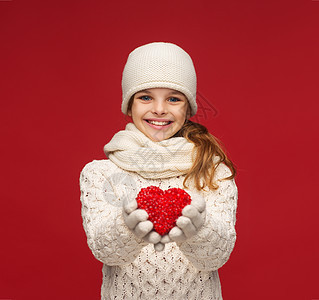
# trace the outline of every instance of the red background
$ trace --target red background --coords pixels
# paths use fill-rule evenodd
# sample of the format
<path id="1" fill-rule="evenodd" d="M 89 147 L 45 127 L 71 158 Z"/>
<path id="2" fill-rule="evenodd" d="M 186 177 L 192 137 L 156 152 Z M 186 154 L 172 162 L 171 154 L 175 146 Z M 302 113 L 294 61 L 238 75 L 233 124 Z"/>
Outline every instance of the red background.
<path id="1" fill-rule="evenodd" d="M 239 192 L 236 247 L 228 263 L 220 269 L 224 299 L 266 300 L 271 299 L 308 300 L 319 299 L 318 272 L 319 199 L 316 188 L 318 173 L 319 26 L 319 1 L 273 1 L 234 0 L 222 1 L 94 1 L 22 1 L 0 1 L 1 65 L 1 213 L 0 224 L 1 244 L 0 299 L 28 300 L 43 299 L 100 299 L 101 263 L 95 260 L 87 246 L 80 213 L 79 173 L 86 163 L 95 159 L 104 159 L 103 147 L 118 130 L 123 130 L 127 120 L 120 111 L 121 97 L 121 75 L 128 53 L 141 44 L 156 41 L 166 41 L 178 44 L 192 56 L 197 72 L 200 107 L 197 121 L 207 126 L 214 135 L 223 141 L 230 157 L 238 167 L 237 183 Z"/>

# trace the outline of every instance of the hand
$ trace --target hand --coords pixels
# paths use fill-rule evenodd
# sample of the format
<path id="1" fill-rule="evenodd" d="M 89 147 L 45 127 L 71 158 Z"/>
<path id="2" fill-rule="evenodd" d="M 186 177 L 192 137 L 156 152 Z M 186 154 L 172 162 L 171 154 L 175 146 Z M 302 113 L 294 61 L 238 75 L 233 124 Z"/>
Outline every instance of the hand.
<path id="1" fill-rule="evenodd" d="M 155 244 L 154 245 L 154 249 L 159 252 L 163 251 L 165 247 L 165 244 L 169 242 L 173 242 L 172 241 L 167 233 L 166 235 L 162 236 L 160 242 L 159 242 Z"/>
<path id="2" fill-rule="evenodd" d="M 142 209 L 138 209 L 138 205 L 135 199 L 133 200 L 124 202 L 123 207 L 123 215 L 124 221 L 128 228 L 138 237 L 149 243 L 156 244 L 160 243 L 162 238 L 157 232 L 153 231 L 153 223 L 148 220 L 148 215 L 146 211 Z"/>
<path id="3" fill-rule="evenodd" d="M 170 239 L 176 242 L 182 242 L 195 235 L 203 225 L 205 221 L 206 215 L 206 203 L 203 197 L 197 192 L 193 192 L 187 191 L 190 195 L 192 199 L 191 204 L 184 207 L 182 211 L 182 216 L 179 217 L 176 222 L 176 226 L 170 230 L 169 235 Z"/>

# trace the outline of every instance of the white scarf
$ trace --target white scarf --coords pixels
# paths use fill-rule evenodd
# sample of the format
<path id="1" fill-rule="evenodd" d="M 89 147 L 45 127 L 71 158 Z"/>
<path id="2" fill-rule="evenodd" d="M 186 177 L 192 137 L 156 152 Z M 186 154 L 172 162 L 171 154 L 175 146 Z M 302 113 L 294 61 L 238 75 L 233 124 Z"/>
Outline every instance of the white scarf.
<path id="1" fill-rule="evenodd" d="M 111 161 L 124 170 L 137 172 L 140 175 L 145 178 L 166 178 L 186 174 L 193 164 L 192 155 L 192 151 L 194 147 L 193 143 L 187 141 L 187 139 L 183 137 L 173 137 L 159 142 L 155 142 L 150 139 L 140 131 L 136 127 L 133 123 L 128 123 L 125 128 L 125 130 L 120 131 L 114 135 L 110 142 L 104 146 L 104 151 L 106 155 Z"/>

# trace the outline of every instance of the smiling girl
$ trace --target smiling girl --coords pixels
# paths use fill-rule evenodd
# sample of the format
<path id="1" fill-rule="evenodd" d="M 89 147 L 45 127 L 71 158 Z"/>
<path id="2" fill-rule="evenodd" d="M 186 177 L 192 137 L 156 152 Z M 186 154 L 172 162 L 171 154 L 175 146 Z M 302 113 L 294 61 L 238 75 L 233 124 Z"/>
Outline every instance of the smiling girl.
<path id="1" fill-rule="evenodd" d="M 123 131 L 118 131 L 104 148 L 107 159 L 91 161 L 82 169 L 80 181 L 83 224 L 87 237 L 88 244 L 94 256 L 103 263 L 103 282 L 101 290 L 101 299 L 208 299 L 221 300 L 222 296 L 218 270 L 227 262 L 234 247 L 236 238 L 235 226 L 238 192 L 235 181 L 236 169 L 223 151 L 217 138 L 210 134 L 204 126 L 189 120 L 197 113 L 196 94 L 196 74 L 192 59 L 183 49 L 173 43 L 155 42 L 138 47 L 129 54 L 122 76 L 122 112 L 132 118 Z M 169 221 L 167 217 L 176 212 L 180 214 L 165 232 L 159 228 L 167 228 Z M 169 199 L 174 199 L 173 206 Z M 184 200 L 189 202 L 181 205 Z"/>

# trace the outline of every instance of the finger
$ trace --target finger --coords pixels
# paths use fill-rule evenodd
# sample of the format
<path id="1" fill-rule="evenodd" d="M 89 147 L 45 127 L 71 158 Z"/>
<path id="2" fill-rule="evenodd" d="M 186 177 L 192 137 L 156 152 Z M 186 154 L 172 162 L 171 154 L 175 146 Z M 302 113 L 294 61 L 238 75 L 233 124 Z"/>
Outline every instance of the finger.
<path id="1" fill-rule="evenodd" d="M 154 244 L 154 249 L 159 252 L 163 251 L 165 247 L 165 245 L 159 242 L 160 243 Z"/>
<path id="2" fill-rule="evenodd" d="M 188 217 L 180 216 L 182 217 L 179 217 L 176 223 L 176 224 L 183 232 L 187 238 L 189 238 L 197 233 L 197 230 Z"/>
<path id="3" fill-rule="evenodd" d="M 155 244 L 159 242 L 160 242 L 161 238 L 161 237 L 157 232 L 153 231 L 149 232 L 143 239 L 145 241 L 149 243 Z"/>
<path id="4" fill-rule="evenodd" d="M 206 206 L 206 202 L 204 198 L 201 196 L 199 195 L 195 197 L 192 200 L 191 205 L 193 205 L 199 212 L 203 212 L 205 210 Z"/>
<path id="5" fill-rule="evenodd" d="M 135 210 L 127 216 L 126 220 L 126 224 L 130 229 L 134 229 L 135 227 L 139 222 L 146 221 L 148 217 L 148 215 L 146 211 L 141 209 L 136 209 L 138 210 Z"/>
<path id="6" fill-rule="evenodd" d="M 171 242 L 171 240 L 168 234 L 167 234 L 163 236 L 162 235 L 160 242 L 164 244 Z"/>
<path id="7" fill-rule="evenodd" d="M 138 205 L 136 200 L 134 199 L 130 199 L 128 200 L 127 196 L 123 201 L 123 208 L 127 214 L 131 214 L 133 211 L 137 209 Z"/>
<path id="8" fill-rule="evenodd" d="M 134 232 L 138 237 L 142 238 L 148 234 L 153 228 L 153 223 L 147 220 L 148 221 L 139 222 L 136 226 L 134 230 Z"/>
<path id="9" fill-rule="evenodd" d="M 199 213 L 198 209 L 192 205 L 188 205 L 184 207 L 182 211 L 182 215 L 187 217 L 191 219 L 197 216 Z"/>
<path id="10" fill-rule="evenodd" d="M 174 227 L 170 230 L 169 235 L 170 239 L 176 242 L 181 242 L 186 240 L 186 237 L 181 229 L 176 226 Z"/>
<path id="11" fill-rule="evenodd" d="M 203 225 L 204 221 L 202 216 L 196 208 L 192 205 L 187 205 L 182 211 L 183 216 L 190 218 L 191 221 L 196 228 L 197 230 Z"/>

